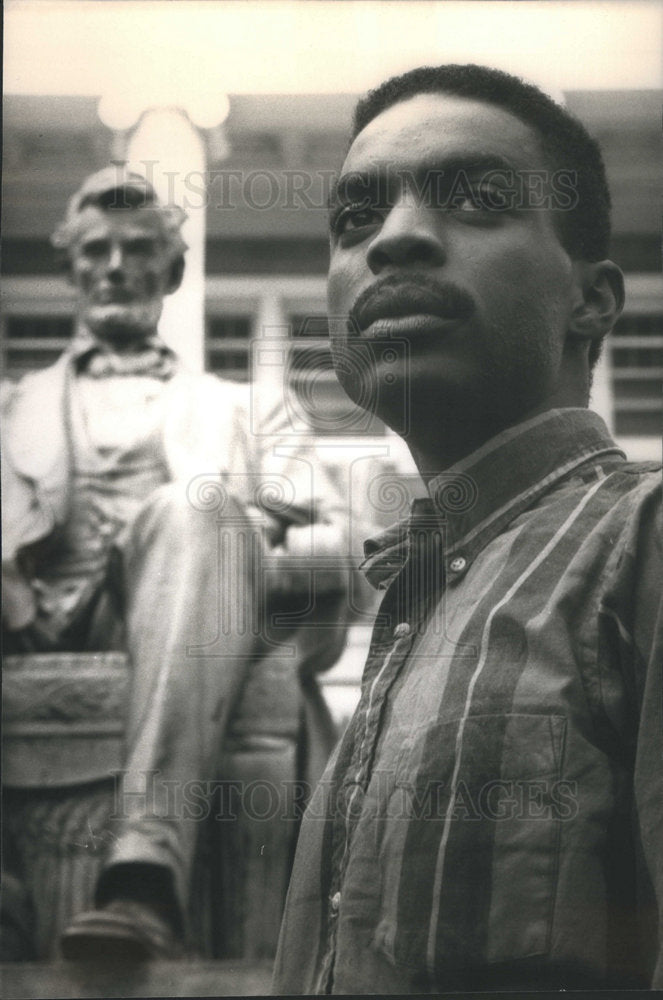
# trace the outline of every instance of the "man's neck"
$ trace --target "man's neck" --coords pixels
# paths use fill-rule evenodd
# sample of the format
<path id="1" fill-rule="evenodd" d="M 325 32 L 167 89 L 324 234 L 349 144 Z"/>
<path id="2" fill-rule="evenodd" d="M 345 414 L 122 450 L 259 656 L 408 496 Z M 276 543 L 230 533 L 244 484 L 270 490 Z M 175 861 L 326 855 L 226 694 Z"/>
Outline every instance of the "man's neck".
<path id="1" fill-rule="evenodd" d="M 577 401 L 551 399 L 509 420 L 494 419 L 487 422 L 473 422 L 469 416 L 462 423 L 456 419 L 452 425 L 428 427 L 410 435 L 406 442 L 426 486 L 431 479 L 455 465 L 502 432 L 527 421 L 538 415 L 554 409 L 570 407 L 583 407 L 587 404 Z"/>
<path id="2" fill-rule="evenodd" d="M 103 351 L 118 354 L 130 354 L 142 352 L 157 334 L 157 328 L 138 331 L 133 330 L 129 331 L 114 330 L 110 332 L 102 331 L 95 331 L 85 326 L 85 331 L 94 343 Z"/>
<path id="3" fill-rule="evenodd" d="M 511 398 L 502 397 L 498 402 L 491 400 L 491 393 L 471 392 L 439 395 L 438 399 L 423 396 L 411 398 L 410 433 L 405 439 L 424 482 L 445 471 L 468 456 L 502 432 L 550 410 L 570 408 L 584 408 L 588 406 L 590 384 L 587 359 L 587 347 L 570 342 L 564 352 L 557 377 L 549 387 L 541 391 L 538 400 L 526 385 L 511 393 Z"/>

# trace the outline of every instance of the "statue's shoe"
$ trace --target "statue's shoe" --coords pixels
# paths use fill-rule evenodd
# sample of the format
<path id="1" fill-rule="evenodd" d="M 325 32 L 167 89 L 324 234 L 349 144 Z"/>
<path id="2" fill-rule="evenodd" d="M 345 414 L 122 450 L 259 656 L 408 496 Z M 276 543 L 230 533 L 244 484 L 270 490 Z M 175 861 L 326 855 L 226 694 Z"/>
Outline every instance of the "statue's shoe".
<path id="1" fill-rule="evenodd" d="M 131 900 L 116 899 L 100 909 L 84 912 L 75 917 L 63 933 L 60 940 L 61 955 L 67 960 L 93 962 L 138 962 L 159 959 L 175 959 L 182 956 L 182 946 L 175 936 L 170 924 L 160 916 L 154 907 Z"/>

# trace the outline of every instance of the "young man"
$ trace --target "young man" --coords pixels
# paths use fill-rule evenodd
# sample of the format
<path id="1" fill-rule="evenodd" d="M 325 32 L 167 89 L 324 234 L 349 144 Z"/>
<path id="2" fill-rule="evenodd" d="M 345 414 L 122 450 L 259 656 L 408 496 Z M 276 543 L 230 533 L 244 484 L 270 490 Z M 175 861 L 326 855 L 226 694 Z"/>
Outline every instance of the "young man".
<path id="1" fill-rule="evenodd" d="M 183 211 L 161 203 L 147 180 L 116 166 L 90 176 L 73 197 L 53 243 L 67 254 L 71 279 L 78 293 L 78 330 L 57 364 L 27 377 L 7 391 L 3 415 L 3 636 L 5 653 L 127 650 L 133 671 L 128 701 L 125 772 L 116 803 L 113 845 L 95 894 L 98 909 L 76 915 L 61 944 L 66 958 L 93 957 L 120 951 L 142 957 L 177 954 L 183 936 L 192 861 L 199 822 L 183 819 L 182 792 L 188 782 L 224 777 L 216 768 L 229 731 L 245 733 L 257 711 L 254 696 L 288 738 L 297 741 L 303 707 L 298 671 L 332 665 L 343 645 L 345 628 L 337 611 L 344 604 L 342 571 L 316 575 L 318 611 L 330 616 L 326 629 L 268 630 L 268 614 L 284 607 L 282 599 L 307 604 L 307 569 L 292 572 L 291 554 L 339 554 L 343 533 L 330 513 L 336 502 L 331 480 L 299 439 L 293 439 L 282 400 L 208 375 L 187 373 L 156 333 L 165 295 L 177 290 L 184 269 Z M 49 953 L 48 916 L 37 913 L 38 952 Z M 55 898 L 80 900 L 86 890 L 65 883 L 51 887 Z M 312 753 L 324 735 L 321 728 L 308 743 Z M 41 876 L 27 866 L 27 887 Z M 86 817 L 80 804 L 76 811 L 87 832 Z M 72 843 L 86 838 L 71 827 Z"/>
<path id="2" fill-rule="evenodd" d="M 360 705 L 311 802 L 300 835 L 276 964 L 277 993 L 401 993 L 454 990 L 564 988 L 663 984 L 657 913 L 663 899 L 663 772 L 660 468 L 629 465 L 588 403 L 592 366 L 623 305 L 622 274 L 608 259 L 609 197 L 599 149 L 580 124 L 539 90 L 503 73 L 475 65 L 419 69 L 387 82 L 358 104 L 350 148 L 332 201 L 329 294 L 335 357 L 338 377 L 351 398 L 371 406 L 406 439 L 431 498 L 415 501 L 409 520 L 366 544 L 365 573 L 384 596 L 363 678 Z"/>

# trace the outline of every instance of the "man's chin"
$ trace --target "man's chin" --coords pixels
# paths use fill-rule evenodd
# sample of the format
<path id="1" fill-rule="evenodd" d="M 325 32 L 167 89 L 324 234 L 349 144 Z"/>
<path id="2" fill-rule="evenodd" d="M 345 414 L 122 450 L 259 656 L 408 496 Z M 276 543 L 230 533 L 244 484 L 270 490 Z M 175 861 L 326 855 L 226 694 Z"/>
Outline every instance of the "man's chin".
<path id="1" fill-rule="evenodd" d="M 142 340 L 153 334 L 156 330 L 158 319 L 153 310 L 117 304 L 112 304 L 93 308 L 88 311 L 84 317 L 86 325 L 97 338 L 118 346 L 131 344 Z"/>

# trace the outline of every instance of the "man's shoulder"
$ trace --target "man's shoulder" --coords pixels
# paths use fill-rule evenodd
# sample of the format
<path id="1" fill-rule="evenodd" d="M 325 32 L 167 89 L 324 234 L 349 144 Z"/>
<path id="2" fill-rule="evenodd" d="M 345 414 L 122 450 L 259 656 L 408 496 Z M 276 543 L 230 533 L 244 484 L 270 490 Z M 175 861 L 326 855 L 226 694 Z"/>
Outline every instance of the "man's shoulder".
<path id="1" fill-rule="evenodd" d="M 3 379 L 0 385 L 0 404 L 4 408 L 22 396 L 38 392 L 44 388 L 60 381 L 64 378 L 69 360 L 66 353 L 58 358 L 56 362 L 44 368 L 26 373 L 17 380 Z"/>
<path id="2" fill-rule="evenodd" d="M 579 505 L 578 510 L 582 510 L 581 520 L 587 531 L 605 533 L 619 544 L 617 540 L 627 535 L 634 525 L 643 519 L 656 521 L 661 516 L 662 496 L 662 472 L 661 463 L 653 461 L 619 461 L 606 466 L 600 464 L 589 463 L 557 485 L 554 489 L 540 499 L 535 507 L 548 515 L 548 511 L 558 508 L 560 519 L 567 516 L 570 502 Z"/>
<path id="3" fill-rule="evenodd" d="M 651 460 L 649 461 L 627 461 L 620 466 L 619 471 L 628 476 L 634 476 L 638 477 L 656 475 L 660 477 L 663 470 L 663 463 L 659 460 L 655 461 Z"/>
<path id="4" fill-rule="evenodd" d="M 543 494 L 542 501 L 544 506 L 547 500 L 553 503 L 559 500 L 563 503 L 565 497 L 570 492 L 582 496 L 589 490 L 593 491 L 601 483 L 599 490 L 599 499 L 603 498 L 604 504 L 609 498 L 614 504 L 631 503 L 638 497 L 647 495 L 660 489 L 663 474 L 661 461 L 632 461 L 613 455 L 605 462 L 602 457 L 590 459 L 555 483 L 549 491 Z"/>
<path id="5" fill-rule="evenodd" d="M 635 462 L 627 461 L 608 474 L 608 482 L 620 496 L 624 496 L 629 504 L 645 500 L 650 497 L 658 496 L 660 502 L 663 471 L 661 462 L 651 461 L 643 461 Z"/>
<path id="6" fill-rule="evenodd" d="M 656 462 L 627 462 L 610 472 L 604 481 L 605 488 L 611 501 L 594 527 L 612 541 L 611 545 L 617 561 L 626 553 L 644 548 L 660 551 L 663 532 L 663 484 L 661 464 Z"/>
<path id="7" fill-rule="evenodd" d="M 58 409 L 64 389 L 68 360 L 65 353 L 55 363 L 43 369 L 25 374 L 17 381 L 6 379 L 0 385 L 0 409 L 4 431 L 10 430 L 15 423 L 22 425 L 26 418 L 30 423 L 34 423 L 36 413 L 51 413 Z"/>

